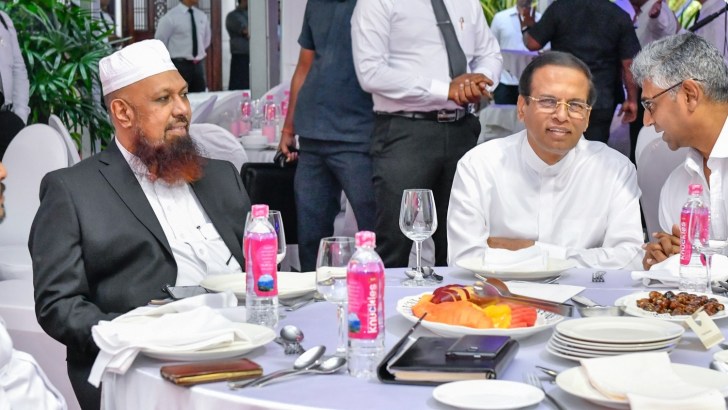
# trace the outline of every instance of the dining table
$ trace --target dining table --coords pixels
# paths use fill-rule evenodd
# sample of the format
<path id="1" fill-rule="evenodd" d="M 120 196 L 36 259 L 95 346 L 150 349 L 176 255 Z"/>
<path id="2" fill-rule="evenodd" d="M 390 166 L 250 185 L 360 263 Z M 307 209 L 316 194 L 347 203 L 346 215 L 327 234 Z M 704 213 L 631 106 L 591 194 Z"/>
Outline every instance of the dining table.
<path id="1" fill-rule="evenodd" d="M 231 390 L 225 382 L 202 384 L 191 387 L 181 387 L 162 379 L 159 367 L 172 363 L 146 357 L 140 355 L 124 375 L 106 372 L 102 386 L 102 403 L 105 409 L 348 409 L 454 409 L 433 399 L 433 386 L 386 384 L 376 380 L 364 380 L 352 377 L 344 372 L 331 375 L 310 375 L 293 378 L 264 386 Z M 561 273 L 557 283 L 585 287 L 580 294 L 606 305 L 625 295 L 648 290 L 641 281 L 633 280 L 628 270 L 604 270 L 603 282 L 592 282 L 592 276 L 597 269 L 571 268 Z M 294 312 L 281 311 L 279 326 L 294 325 L 302 329 L 304 334 L 303 347 L 324 345 L 331 354 L 335 350 L 337 337 L 336 309 L 333 303 L 322 302 L 310 304 Z M 519 351 L 498 379 L 523 382 L 526 374 L 536 372 L 535 364 L 560 371 L 579 366 L 578 362 L 557 357 L 546 351 L 546 345 L 554 329 L 548 328 L 519 341 Z M 390 350 L 411 327 L 412 323 L 395 310 L 397 301 L 405 297 L 433 291 L 436 286 L 424 287 L 410 287 L 400 284 L 406 277 L 403 269 L 385 269 L 385 350 Z M 686 330 L 677 347 L 670 354 L 672 363 L 688 364 L 708 369 L 714 353 L 721 349 L 717 346 L 706 350 L 692 330 Z M 266 373 L 292 367 L 295 356 L 285 355 L 282 347 L 274 343 L 270 343 L 247 354 L 248 358 L 260 364 Z M 569 394 L 550 382 L 548 376 L 542 375 L 544 388 L 566 409 L 599 409 L 603 407 Z M 445 278 L 441 284 L 472 284 L 477 280 L 473 272 L 457 267 L 438 267 L 434 270 Z M 432 332 L 420 326 L 412 336 L 435 336 Z M 716 320 L 717 324 L 724 336 L 728 330 L 728 320 Z M 528 408 L 553 409 L 552 404 L 546 400 Z"/>

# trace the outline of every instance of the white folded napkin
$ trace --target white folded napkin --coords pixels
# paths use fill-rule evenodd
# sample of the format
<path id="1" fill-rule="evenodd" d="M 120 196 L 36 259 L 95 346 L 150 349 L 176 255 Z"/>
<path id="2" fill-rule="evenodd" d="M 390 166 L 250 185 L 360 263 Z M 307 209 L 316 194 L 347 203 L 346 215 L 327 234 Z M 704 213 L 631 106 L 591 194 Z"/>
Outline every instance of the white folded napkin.
<path id="1" fill-rule="evenodd" d="M 548 265 L 548 252 L 536 246 L 527 248 L 516 251 L 512 251 L 504 249 L 492 248 L 486 249 L 483 262 L 484 269 L 493 271 L 506 270 L 536 271 L 546 269 Z"/>
<path id="2" fill-rule="evenodd" d="M 214 309 L 237 306 L 237 299 L 231 291 L 222 293 L 201 295 L 177 301 L 158 307 L 141 307 L 109 321 L 102 321 L 92 327 L 92 336 L 100 351 L 94 363 L 89 378 L 89 383 L 98 387 L 104 372 L 109 371 L 121 374 L 126 372 L 140 351 L 145 349 L 172 352 L 203 350 L 226 345 L 235 342 L 249 340 L 236 324 Z"/>
<path id="3" fill-rule="evenodd" d="M 616 356 L 586 359 L 582 359 L 581 363 L 591 384 L 595 389 L 608 398 L 614 400 L 628 400 L 632 410 L 649 409 L 725 409 L 725 399 L 718 390 L 694 385 L 678 376 L 673 370 L 669 357 L 665 351 L 658 353 L 636 353 Z"/>
<path id="4" fill-rule="evenodd" d="M 633 280 L 641 280 L 644 286 L 649 287 L 662 287 L 677 288 L 679 284 L 679 254 L 671 256 L 666 260 L 652 266 L 649 271 L 633 271 L 631 276 Z M 715 255 L 713 258 L 713 274 L 711 280 L 724 280 L 728 279 L 728 258 L 724 255 Z"/>
<path id="5" fill-rule="evenodd" d="M 585 287 L 572 285 L 550 284 L 521 281 L 507 281 L 506 284 L 511 292 L 518 295 L 531 297 L 550 301 L 558 303 L 563 303 L 569 300 L 571 297 L 576 295 L 585 289 Z"/>

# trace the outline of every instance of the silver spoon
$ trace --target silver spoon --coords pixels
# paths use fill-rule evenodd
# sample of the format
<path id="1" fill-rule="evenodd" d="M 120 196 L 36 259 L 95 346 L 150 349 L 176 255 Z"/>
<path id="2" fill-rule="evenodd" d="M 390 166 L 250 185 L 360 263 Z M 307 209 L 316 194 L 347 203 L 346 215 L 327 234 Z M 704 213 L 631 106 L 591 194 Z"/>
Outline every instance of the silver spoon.
<path id="1" fill-rule="evenodd" d="M 534 367 L 540 370 L 544 373 L 554 378 L 556 378 L 557 377 L 559 373 L 555 370 L 547 368 L 541 366 L 535 365 Z"/>
<path id="2" fill-rule="evenodd" d="M 309 349 L 294 360 L 293 369 L 283 369 L 255 379 L 236 382 L 229 382 L 228 385 L 230 389 L 235 389 L 252 386 L 257 384 L 279 376 L 285 374 L 309 368 L 317 364 L 318 361 L 325 352 L 326 346 L 320 345 Z"/>
<path id="3" fill-rule="evenodd" d="M 308 374 L 329 374 L 334 373 L 341 369 L 347 363 L 346 358 L 338 356 L 332 356 L 316 365 L 309 368 L 289 372 L 280 376 L 272 377 L 265 381 L 261 382 L 255 384 L 255 387 L 262 387 L 272 382 L 272 381 L 297 375 Z"/>
<path id="4" fill-rule="evenodd" d="M 280 331 L 280 336 L 274 339 L 275 342 L 284 347 L 285 354 L 301 354 L 304 350 L 300 343 L 303 340 L 304 336 L 303 332 L 297 327 L 293 325 L 285 325 Z"/>
<path id="5" fill-rule="evenodd" d="M 498 279 L 492 278 L 486 278 L 476 274 L 476 276 L 486 280 L 476 282 L 473 286 L 475 292 L 478 297 L 493 298 L 513 301 L 521 304 L 525 304 L 542 310 L 556 313 L 565 316 L 571 316 L 573 312 L 573 306 L 514 294 L 509 291 L 507 285 Z"/>

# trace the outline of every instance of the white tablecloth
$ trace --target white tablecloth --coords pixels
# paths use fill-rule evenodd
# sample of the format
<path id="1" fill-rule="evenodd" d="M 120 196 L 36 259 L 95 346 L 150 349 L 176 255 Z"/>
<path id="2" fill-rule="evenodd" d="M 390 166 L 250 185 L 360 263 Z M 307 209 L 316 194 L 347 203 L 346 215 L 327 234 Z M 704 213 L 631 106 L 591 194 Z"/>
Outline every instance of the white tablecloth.
<path id="1" fill-rule="evenodd" d="M 159 369 L 163 362 L 141 357 L 125 376 L 110 375 L 106 377 L 103 385 L 106 409 L 264 409 L 336 408 L 341 409 L 452 409 L 432 399 L 432 387 L 383 384 L 377 381 L 364 381 L 342 374 L 323 376 L 307 376 L 258 388 L 230 391 L 224 382 L 186 388 L 176 386 L 161 379 Z M 336 331 L 335 306 L 328 303 L 316 303 L 294 312 L 286 312 L 287 317 L 281 320 L 280 325 L 295 324 L 305 332 L 304 348 L 324 343 L 330 352 L 335 349 Z M 560 283 L 584 286 L 589 288 L 582 293 L 600 303 L 610 303 L 620 296 L 642 290 L 638 283 L 632 281 L 627 271 L 607 271 L 605 283 L 592 283 L 590 269 L 573 269 L 561 277 Z M 535 363 L 559 370 L 575 367 L 575 362 L 558 358 L 546 352 L 544 347 L 552 332 L 548 330 L 520 341 L 520 351 L 501 378 L 508 380 L 522 381 L 524 372 L 533 372 Z M 406 288 L 399 284 L 404 276 L 401 269 L 389 269 L 386 280 L 386 345 L 389 350 L 412 324 L 395 312 L 396 301 L 402 297 L 432 290 L 432 288 Z M 692 332 L 687 331 L 678 348 L 671 355 L 672 362 L 707 367 L 716 348 L 706 353 Z M 280 346 L 272 343 L 251 353 L 248 357 L 262 365 L 266 373 L 291 366 L 294 357 L 284 355 Z M 600 408 L 591 403 L 572 396 L 547 383 L 546 387 L 567 409 L 587 409 Z M 474 279 L 471 273 L 455 268 L 438 268 L 438 272 L 446 276 L 446 283 L 471 283 Z M 428 330 L 418 329 L 415 336 L 432 335 Z M 718 321 L 725 335 L 728 330 L 728 322 Z M 545 400 L 536 408 L 553 409 Z"/>

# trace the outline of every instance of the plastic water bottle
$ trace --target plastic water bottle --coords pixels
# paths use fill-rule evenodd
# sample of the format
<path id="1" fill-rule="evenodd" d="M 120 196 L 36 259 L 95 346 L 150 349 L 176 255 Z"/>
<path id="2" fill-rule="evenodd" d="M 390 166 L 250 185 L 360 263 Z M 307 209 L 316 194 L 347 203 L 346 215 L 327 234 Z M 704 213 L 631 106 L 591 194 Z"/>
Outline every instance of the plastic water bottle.
<path id="1" fill-rule="evenodd" d="M 244 254 L 246 258 L 246 300 L 247 322 L 262 325 L 274 329 L 278 323 L 278 284 L 276 255 L 277 257 L 277 236 L 274 229 L 268 221 L 269 205 L 253 205 L 251 209 L 252 220 L 248 223 L 244 237 Z"/>
<path id="2" fill-rule="evenodd" d="M 275 143 L 277 135 L 278 113 L 278 108 L 274 100 L 274 95 L 267 95 L 266 100 L 264 107 L 264 115 L 262 129 L 262 134 L 267 138 L 269 143 Z"/>
<path id="3" fill-rule="evenodd" d="M 707 292 L 707 271 L 698 247 L 700 243 L 706 241 L 709 235 L 710 213 L 709 207 L 705 205 L 702 199 L 703 186 L 699 184 L 690 184 L 689 189 L 689 198 L 681 210 L 680 223 L 680 252 L 679 287 L 680 291 Z"/>
<path id="4" fill-rule="evenodd" d="M 348 264 L 347 271 L 348 313 L 347 317 L 348 327 L 348 370 L 350 374 L 358 378 L 372 379 L 376 377 L 376 368 L 384 354 L 384 266 L 380 257 L 374 250 L 375 246 L 375 233 L 367 231 L 360 231 L 355 236 L 357 250 Z"/>
<path id="5" fill-rule="evenodd" d="M 290 99 L 290 91 L 285 89 L 284 93 L 284 97 L 282 101 L 281 102 L 281 116 L 284 120 L 286 118 L 288 110 Z"/>
<path id="6" fill-rule="evenodd" d="M 242 92 L 242 99 L 240 105 L 240 115 L 238 125 L 238 132 L 236 135 L 240 136 L 240 137 L 249 135 L 249 133 L 252 128 L 252 117 L 253 113 L 250 93 L 247 91 Z"/>

